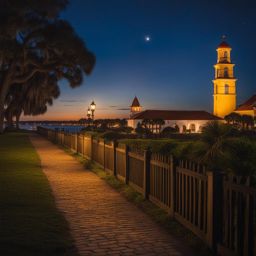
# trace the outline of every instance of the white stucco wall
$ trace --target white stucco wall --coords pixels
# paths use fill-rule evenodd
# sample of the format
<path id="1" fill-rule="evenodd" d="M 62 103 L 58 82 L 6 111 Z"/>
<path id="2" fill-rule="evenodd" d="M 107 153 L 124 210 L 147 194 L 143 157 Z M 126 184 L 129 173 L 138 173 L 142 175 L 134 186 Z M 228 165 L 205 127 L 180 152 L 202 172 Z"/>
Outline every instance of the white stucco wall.
<path id="1" fill-rule="evenodd" d="M 208 121 L 209 123 L 209 120 L 165 120 L 165 125 L 162 126 L 162 130 L 166 127 L 174 127 L 177 125 L 179 128 L 179 132 L 182 133 L 183 131 L 183 126 L 187 127 L 186 128 L 186 130 L 192 130 L 192 126 L 194 125 L 195 127 L 195 131 L 190 131 L 196 133 L 201 132 L 202 127 L 207 124 Z M 137 126 L 137 124 L 142 122 L 142 120 L 136 119 L 128 119 L 128 126 L 131 127 L 135 129 Z"/>

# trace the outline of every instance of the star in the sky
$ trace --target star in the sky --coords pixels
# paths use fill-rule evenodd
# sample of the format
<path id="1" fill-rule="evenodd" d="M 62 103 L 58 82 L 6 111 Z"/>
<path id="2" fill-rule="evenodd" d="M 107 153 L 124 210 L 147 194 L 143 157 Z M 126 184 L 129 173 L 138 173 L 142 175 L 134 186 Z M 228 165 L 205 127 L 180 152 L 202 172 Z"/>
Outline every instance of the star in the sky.
<path id="1" fill-rule="evenodd" d="M 152 41 L 151 40 L 151 37 L 148 35 L 145 36 L 145 41 L 148 42 Z"/>

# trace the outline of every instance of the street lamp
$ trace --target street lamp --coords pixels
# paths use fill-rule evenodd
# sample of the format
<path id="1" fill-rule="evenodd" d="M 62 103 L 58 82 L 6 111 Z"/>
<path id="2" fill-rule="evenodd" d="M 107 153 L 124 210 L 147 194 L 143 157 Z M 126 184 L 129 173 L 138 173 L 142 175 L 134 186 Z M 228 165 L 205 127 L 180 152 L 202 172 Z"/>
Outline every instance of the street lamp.
<path id="1" fill-rule="evenodd" d="M 88 106 L 87 115 L 88 119 L 90 119 L 91 115 L 91 111 L 89 107 Z"/>
<path id="2" fill-rule="evenodd" d="M 93 121 L 94 119 L 94 113 L 96 106 L 96 105 L 93 100 L 90 106 L 91 113 L 92 119 Z"/>

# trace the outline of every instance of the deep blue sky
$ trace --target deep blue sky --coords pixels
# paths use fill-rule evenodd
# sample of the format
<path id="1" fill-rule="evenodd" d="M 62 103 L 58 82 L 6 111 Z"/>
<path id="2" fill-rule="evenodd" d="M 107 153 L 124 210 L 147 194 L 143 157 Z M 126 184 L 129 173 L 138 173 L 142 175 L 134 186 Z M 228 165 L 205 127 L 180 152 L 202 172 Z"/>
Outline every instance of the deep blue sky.
<path id="1" fill-rule="evenodd" d="M 73 0 L 61 16 L 69 21 L 78 33 L 85 41 L 88 48 L 94 52 L 97 60 L 95 68 L 90 77 L 86 77 L 84 83 L 80 88 L 70 89 L 63 84 L 61 96 L 42 119 L 52 118 L 61 119 L 71 118 L 75 119 L 86 115 L 85 109 L 93 98 L 97 105 L 96 117 L 121 116 L 127 115 L 128 111 L 118 109 L 126 109 L 131 103 L 133 98 L 136 94 L 144 108 L 159 109 L 202 109 L 212 112 L 212 81 L 214 74 L 213 66 L 216 61 L 216 48 L 220 41 L 223 34 L 227 35 L 227 41 L 232 47 L 232 60 L 235 64 L 235 75 L 238 79 L 237 84 L 238 104 L 250 97 L 256 90 L 255 76 L 256 46 L 256 3 L 252 0 L 234 0 L 218 1 L 206 0 L 202 1 L 184 0 L 87 0 Z M 144 38 L 147 34 L 153 39 L 147 43 Z"/>

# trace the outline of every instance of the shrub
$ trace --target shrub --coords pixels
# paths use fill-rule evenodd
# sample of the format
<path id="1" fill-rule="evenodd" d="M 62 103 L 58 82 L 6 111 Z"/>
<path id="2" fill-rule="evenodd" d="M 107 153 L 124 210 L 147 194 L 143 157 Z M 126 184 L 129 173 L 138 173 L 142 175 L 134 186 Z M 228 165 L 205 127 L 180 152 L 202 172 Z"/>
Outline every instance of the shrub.
<path id="1" fill-rule="evenodd" d="M 118 140 L 123 138 L 126 136 L 123 134 L 112 131 L 107 131 L 103 133 L 98 137 L 103 138 L 107 140 Z"/>
<path id="2" fill-rule="evenodd" d="M 162 131 L 161 133 L 166 136 L 167 136 L 174 133 L 178 133 L 179 131 L 179 130 L 178 126 L 174 126 L 176 127 L 165 127 Z"/>
<path id="3" fill-rule="evenodd" d="M 190 147 L 191 141 L 181 141 L 170 139 L 134 139 L 128 140 L 126 139 L 119 142 L 126 144 L 131 148 L 140 151 L 148 149 L 152 152 L 155 153 L 165 154 L 164 155 L 172 154 L 176 157 L 183 157 L 186 153 L 187 146 L 188 147 Z"/>
<path id="4" fill-rule="evenodd" d="M 232 138 L 228 140 L 227 141 L 227 151 L 226 155 L 227 165 L 227 170 L 233 174 L 241 176 L 256 175 L 256 143 L 249 140 L 246 138 L 243 137 L 239 138 Z"/>

